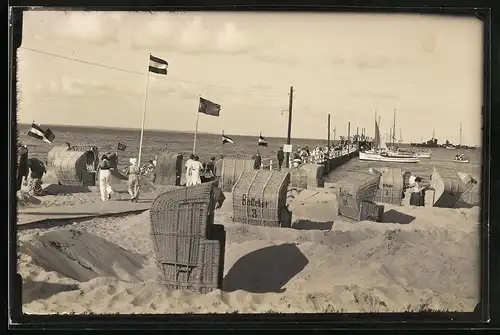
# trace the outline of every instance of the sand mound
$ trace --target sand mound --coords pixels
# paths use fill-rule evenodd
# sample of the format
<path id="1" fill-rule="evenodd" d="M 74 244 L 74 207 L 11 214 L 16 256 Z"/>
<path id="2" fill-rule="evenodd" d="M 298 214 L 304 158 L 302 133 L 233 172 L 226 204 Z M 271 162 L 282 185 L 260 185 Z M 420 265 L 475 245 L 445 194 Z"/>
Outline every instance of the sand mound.
<path id="1" fill-rule="evenodd" d="M 31 257 L 34 262 L 48 271 L 55 271 L 65 276 L 81 282 L 87 281 L 93 278 L 112 276 L 128 281 L 133 280 L 143 280 L 140 275 L 140 271 L 143 267 L 145 260 L 144 256 L 132 253 L 100 237 L 74 229 L 54 231 L 37 237 L 21 246 L 21 251 Z"/>
<path id="2" fill-rule="evenodd" d="M 16 192 L 17 198 L 17 202 L 18 206 L 24 207 L 32 205 L 37 205 L 41 204 L 41 201 L 35 197 L 34 197 L 30 195 L 26 192 L 22 190 L 20 190 Z"/>
<path id="3" fill-rule="evenodd" d="M 232 223 L 231 194 L 226 194 L 227 201 L 216 214 L 215 222 L 225 226 L 227 238 L 223 288 L 206 295 L 198 295 L 183 291 L 170 291 L 155 282 L 158 273 L 149 236 L 149 212 L 121 218 L 100 218 L 73 224 L 70 230 L 58 228 L 25 230 L 21 239 L 29 247 L 22 249 L 20 272 L 25 283 L 23 289 L 27 296 L 22 311 L 34 313 L 66 313 L 71 312 L 120 313 L 225 313 L 237 311 L 241 313 L 292 312 L 395 312 L 432 310 L 473 311 L 479 298 L 479 208 L 457 209 L 386 206 L 387 223 L 364 222 L 348 223 L 335 216 L 335 194 L 327 191 L 304 190 L 292 193 L 289 201 L 294 215 L 292 228 L 273 228 Z M 66 249 L 52 245 L 50 241 L 68 245 Z M 401 217 L 412 218 L 403 223 Z"/>

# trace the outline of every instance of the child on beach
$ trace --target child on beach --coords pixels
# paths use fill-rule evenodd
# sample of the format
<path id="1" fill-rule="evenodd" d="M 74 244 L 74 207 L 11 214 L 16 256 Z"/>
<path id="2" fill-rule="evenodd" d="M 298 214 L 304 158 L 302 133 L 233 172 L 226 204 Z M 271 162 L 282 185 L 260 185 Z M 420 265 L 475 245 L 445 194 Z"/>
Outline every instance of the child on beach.
<path id="1" fill-rule="evenodd" d="M 111 168 L 108 156 L 104 154 L 101 158 L 99 166 L 99 182 L 101 198 L 102 201 L 106 201 L 111 199 L 112 189 L 110 184 L 111 180 L 111 175 L 110 168 Z"/>
<path id="2" fill-rule="evenodd" d="M 131 202 L 137 202 L 139 194 L 139 175 L 140 173 L 139 168 L 137 165 L 137 159 L 135 158 L 130 158 L 129 163 L 130 161 L 130 166 L 129 166 L 125 169 L 125 173 L 128 177 L 128 191 L 131 197 Z"/>

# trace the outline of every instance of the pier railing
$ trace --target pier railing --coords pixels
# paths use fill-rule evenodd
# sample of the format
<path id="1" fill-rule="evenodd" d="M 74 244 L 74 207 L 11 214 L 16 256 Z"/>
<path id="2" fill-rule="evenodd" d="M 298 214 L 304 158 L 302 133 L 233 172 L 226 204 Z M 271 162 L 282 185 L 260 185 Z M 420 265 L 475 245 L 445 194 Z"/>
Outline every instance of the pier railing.
<path id="1" fill-rule="evenodd" d="M 331 151 L 329 155 L 329 159 L 334 159 L 342 157 L 356 152 L 359 149 L 352 147 L 348 149 L 347 148 L 342 150 Z M 278 162 L 276 158 L 264 158 L 261 163 L 261 169 L 275 170 L 278 169 Z M 324 155 L 321 157 L 312 155 L 307 157 L 303 157 L 300 164 L 312 163 L 315 164 L 322 164 L 325 160 Z M 289 158 L 289 166 L 293 166 L 293 158 Z"/>

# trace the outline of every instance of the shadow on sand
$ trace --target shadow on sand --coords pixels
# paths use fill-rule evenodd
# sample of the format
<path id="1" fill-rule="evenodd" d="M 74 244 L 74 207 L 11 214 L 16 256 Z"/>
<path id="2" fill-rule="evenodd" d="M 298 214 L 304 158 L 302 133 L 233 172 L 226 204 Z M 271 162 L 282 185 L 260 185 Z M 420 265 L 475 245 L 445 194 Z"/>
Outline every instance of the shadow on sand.
<path id="1" fill-rule="evenodd" d="M 409 224 L 415 220 L 415 217 L 399 212 L 395 210 L 392 209 L 384 213 L 382 222 L 387 223 L 388 223 Z"/>
<path id="2" fill-rule="evenodd" d="M 22 294 L 22 303 L 26 304 L 32 301 L 40 299 L 46 299 L 50 297 L 59 293 L 68 291 L 79 290 L 79 286 L 75 284 L 67 284 L 51 283 L 42 281 L 38 281 L 26 280 L 23 284 L 23 292 L 29 293 L 34 291 L 35 294 Z"/>
<path id="3" fill-rule="evenodd" d="M 51 184 L 44 188 L 44 194 L 47 195 L 70 194 L 81 193 L 88 193 L 93 192 L 86 186 L 73 186 L 65 185 Z"/>
<path id="4" fill-rule="evenodd" d="M 333 221 L 321 222 L 313 221 L 305 219 L 300 219 L 293 223 L 291 228 L 298 230 L 331 230 L 334 223 Z"/>
<path id="5" fill-rule="evenodd" d="M 283 293 L 286 289 L 282 287 L 296 275 L 302 271 L 308 263 L 308 260 L 297 247 L 295 244 L 288 243 L 269 247 L 256 250 L 240 258 L 228 272 L 223 281 L 223 290 L 227 292 L 232 292 L 238 290 L 242 290 L 253 293 Z"/>

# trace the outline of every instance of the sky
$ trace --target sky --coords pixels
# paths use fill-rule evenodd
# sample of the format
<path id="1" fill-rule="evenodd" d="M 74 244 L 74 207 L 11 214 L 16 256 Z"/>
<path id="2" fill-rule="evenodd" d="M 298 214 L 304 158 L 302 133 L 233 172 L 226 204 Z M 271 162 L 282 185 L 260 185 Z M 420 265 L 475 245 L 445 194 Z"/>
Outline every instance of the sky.
<path id="1" fill-rule="evenodd" d="M 337 135 L 346 134 L 351 121 L 351 134 L 364 127 L 367 135 L 374 135 L 375 111 L 381 118 L 381 134 L 389 133 L 396 109 L 396 135 L 408 143 L 431 139 L 434 128 L 439 142 L 459 143 L 462 122 L 462 144 L 481 144 L 482 66 L 482 22 L 477 19 L 403 14 L 196 12 L 170 13 L 27 11 L 23 20 L 23 43 L 18 52 L 18 87 L 20 94 L 19 119 L 21 123 L 61 124 L 65 125 L 140 128 L 145 104 L 146 108 L 145 129 L 194 131 L 198 117 L 198 132 L 242 135 L 286 137 L 290 86 L 294 87 L 292 138 L 328 138 L 327 115 L 331 113 L 331 123 Z M 168 75 L 150 74 L 146 91 L 150 53 L 169 62 Z M 199 96 L 222 105 L 220 117 L 198 115 Z"/>

